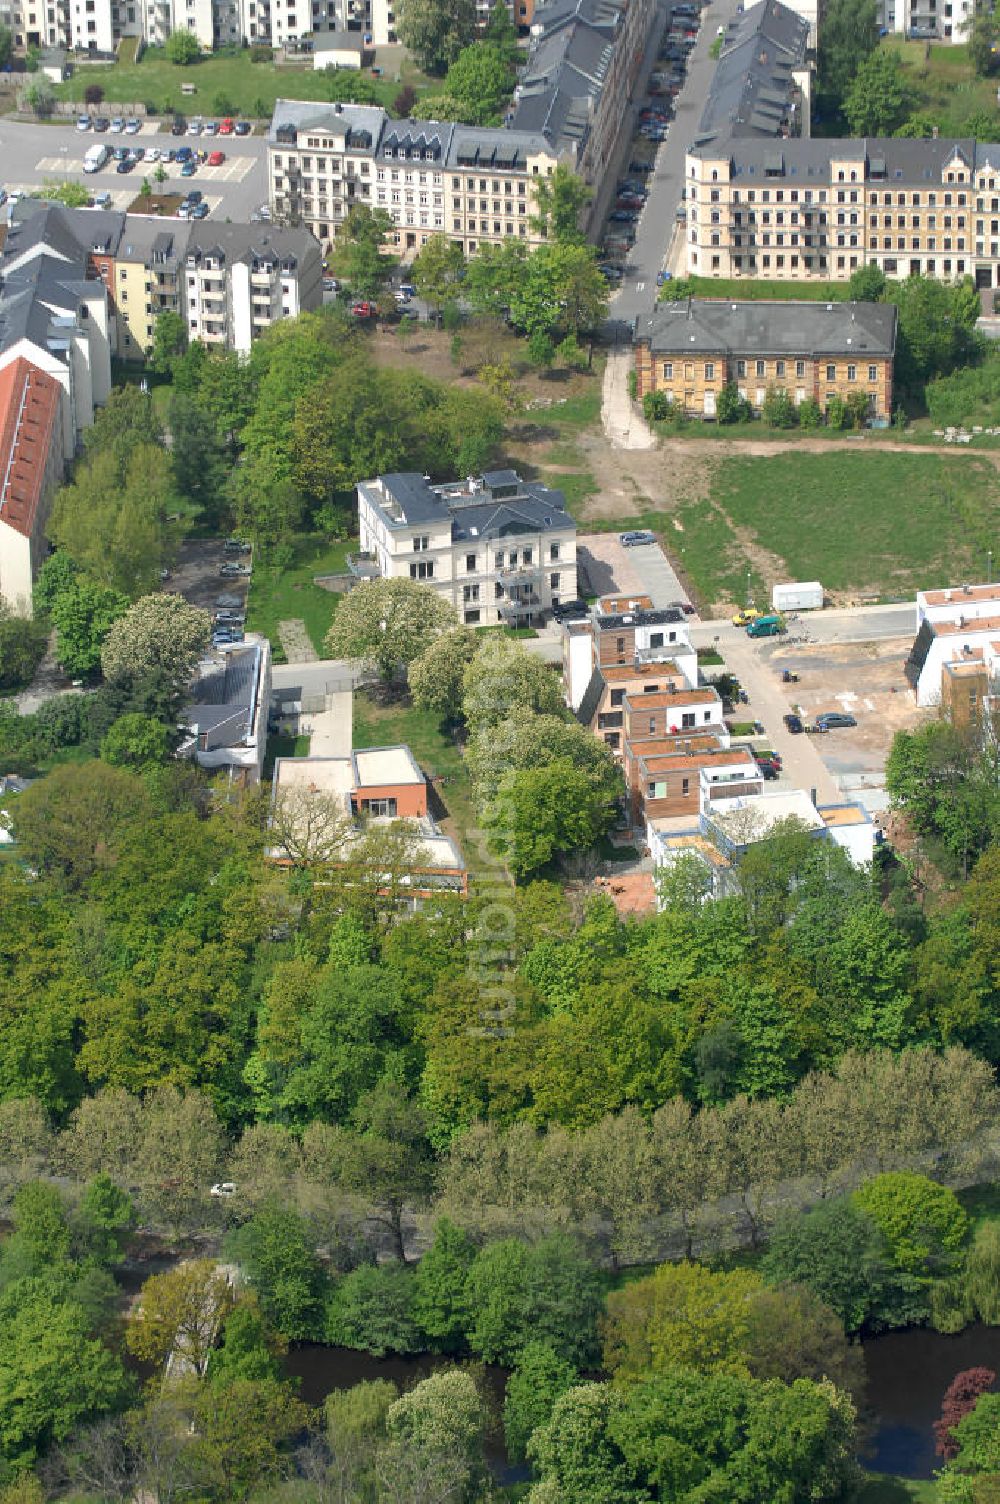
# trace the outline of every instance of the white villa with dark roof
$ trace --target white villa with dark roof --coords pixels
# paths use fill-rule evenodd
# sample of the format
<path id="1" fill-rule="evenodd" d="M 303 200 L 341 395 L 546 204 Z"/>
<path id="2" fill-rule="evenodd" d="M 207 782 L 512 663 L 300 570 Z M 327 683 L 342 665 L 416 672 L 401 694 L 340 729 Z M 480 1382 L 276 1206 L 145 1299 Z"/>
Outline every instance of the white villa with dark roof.
<path id="1" fill-rule="evenodd" d="M 441 485 L 432 485 L 428 477 L 413 473 L 383 475 L 357 485 L 360 547 L 369 564 L 361 570 L 385 578 L 408 578 L 432 585 L 469 625 L 530 625 L 554 606 L 577 596 L 576 523 L 566 510 L 562 493 L 535 482 L 522 481 L 514 470 L 502 470 Z"/>

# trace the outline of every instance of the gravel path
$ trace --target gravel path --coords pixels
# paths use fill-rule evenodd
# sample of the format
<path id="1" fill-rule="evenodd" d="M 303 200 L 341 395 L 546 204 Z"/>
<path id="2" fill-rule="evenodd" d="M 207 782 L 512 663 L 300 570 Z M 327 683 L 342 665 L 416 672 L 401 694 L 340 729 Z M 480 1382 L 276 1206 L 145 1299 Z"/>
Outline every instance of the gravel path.
<path id="1" fill-rule="evenodd" d="M 297 663 L 318 661 L 318 655 L 302 619 L 289 619 L 278 622 L 278 634 L 288 663 Z"/>

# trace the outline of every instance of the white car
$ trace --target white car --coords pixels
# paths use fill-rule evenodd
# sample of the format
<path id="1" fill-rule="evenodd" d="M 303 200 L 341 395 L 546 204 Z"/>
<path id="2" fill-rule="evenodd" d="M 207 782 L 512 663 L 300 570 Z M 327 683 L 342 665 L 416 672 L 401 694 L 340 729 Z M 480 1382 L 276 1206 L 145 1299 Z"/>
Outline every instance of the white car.
<path id="1" fill-rule="evenodd" d="M 203 127 L 202 121 L 199 117 L 195 117 L 189 120 L 187 127 L 187 135 L 192 136 L 197 136 L 201 135 Z"/>
<path id="2" fill-rule="evenodd" d="M 92 121 L 90 114 L 84 114 L 77 117 L 76 128 L 78 131 L 85 132 L 91 128 Z"/>
<path id="3" fill-rule="evenodd" d="M 220 1182 L 213 1185 L 210 1189 L 210 1195 L 213 1197 L 230 1197 L 236 1194 L 236 1184 L 232 1182 Z"/>
<path id="4" fill-rule="evenodd" d="M 143 156 L 143 160 L 148 163 L 157 163 L 160 159 L 160 152 L 158 148 L 154 147 L 150 147 L 145 149 Z"/>

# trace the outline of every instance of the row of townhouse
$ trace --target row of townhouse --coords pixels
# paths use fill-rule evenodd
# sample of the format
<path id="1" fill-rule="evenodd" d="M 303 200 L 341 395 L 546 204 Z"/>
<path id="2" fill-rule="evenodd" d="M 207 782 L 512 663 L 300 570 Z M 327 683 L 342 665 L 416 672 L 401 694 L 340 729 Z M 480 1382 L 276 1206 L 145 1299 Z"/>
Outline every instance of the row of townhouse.
<path id="1" fill-rule="evenodd" d="M 411 473 L 381 475 L 357 486 L 360 557 L 353 565 L 361 578 L 404 578 L 430 585 L 451 604 L 464 624 L 528 626 L 541 620 L 553 607 L 577 597 L 576 524 L 566 509 L 562 493 L 520 478 L 513 470 L 502 470 L 441 485 L 432 485 L 427 476 Z"/>
<path id="2" fill-rule="evenodd" d="M 285 223 L 306 225 L 323 244 L 333 240 L 356 202 L 388 211 L 395 227 L 394 247 L 409 256 L 433 234 L 446 234 L 468 254 L 511 237 L 538 243 L 536 186 L 564 162 L 597 189 L 604 183 L 655 13 L 651 0 L 550 0 L 533 12 L 530 43 L 512 106 L 503 127 L 477 127 L 414 119 L 395 121 L 381 108 L 289 100 L 276 102 L 268 139 L 269 198 L 273 217 Z"/>
<path id="3" fill-rule="evenodd" d="M 979 719 L 982 708 L 1000 706 L 1000 583 L 968 584 L 916 593 L 916 636 L 905 666 L 906 676 L 920 707 L 941 706 L 956 725 L 963 726 Z"/>
<path id="4" fill-rule="evenodd" d="M 808 832 L 841 845 L 858 865 L 871 861 L 874 848 L 874 824 L 862 806 L 850 803 L 821 808 L 802 790 L 765 793 L 762 771 L 750 745 L 733 743 L 716 687 L 699 681 L 696 653 L 691 645 L 683 613 L 677 608 L 655 610 L 649 597 L 606 596 L 563 628 L 563 673 L 567 702 L 581 723 L 602 739 L 620 761 L 626 786 L 626 816 L 633 829 L 642 832 L 656 868 L 667 867 L 682 857 L 696 858 L 705 869 L 707 891 L 717 896 L 732 889 L 739 861 L 752 842 L 766 838 L 778 824 L 794 816 Z"/>
<path id="5" fill-rule="evenodd" d="M 0 599 L 21 612 L 30 612 L 32 581 L 46 553 L 45 527 L 53 495 L 77 449 L 83 431 L 93 423 L 95 408 L 110 395 L 113 322 L 107 292 L 91 261 L 87 245 L 71 234 L 62 214 L 39 204 L 9 227 L 0 264 Z"/>
<path id="6" fill-rule="evenodd" d="M 847 280 L 858 267 L 875 263 L 891 278 L 922 274 L 947 280 L 969 274 L 981 288 L 1000 286 L 1000 146 L 967 139 L 920 139 L 873 138 L 850 140 L 729 138 L 689 147 L 685 161 L 684 231 L 687 273 L 707 277 Z"/>
<path id="7" fill-rule="evenodd" d="M 759 412 L 770 389 L 786 392 L 797 406 L 814 399 L 825 414 L 833 398 L 844 400 L 859 392 L 864 395 L 870 420 L 880 425 L 891 418 L 897 315 L 894 304 L 746 301 L 690 300 L 660 304 L 635 333 L 636 394 L 640 400 L 649 393 L 660 393 L 689 416 L 716 417 L 721 389 L 731 385 Z"/>
<path id="8" fill-rule="evenodd" d="M 13 207 L 0 265 L 0 598 L 29 610 L 32 580 L 45 554 L 45 524 L 53 494 L 98 406 L 111 394 L 111 359 L 142 360 L 151 348 L 157 315 L 169 310 L 183 317 L 189 338 L 248 352 L 254 340 L 276 321 L 322 304 L 322 261 L 318 245 L 306 231 L 259 226 L 195 224 L 101 210 L 76 210 L 26 198 Z"/>
<path id="9" fill-rule="evenodd" d="M 70 246 L 85 257 L 89 275 L 102 281 L 108 298 L 111 353 L 127 361 L 143 360 L 151 348 L 157 316 L 168 310 L 183 317 L 189 338 L 247 353 L 253 341 L 276 321 L 321 307 L 323 267 L 319 246 L 306 231 L 259 225 L 181 221 L 108 210 L 70 209 L 25 198 L 15 205 L 8 234 L 4 265 L 19 245 L 41 243 L 68 255 Z"/>

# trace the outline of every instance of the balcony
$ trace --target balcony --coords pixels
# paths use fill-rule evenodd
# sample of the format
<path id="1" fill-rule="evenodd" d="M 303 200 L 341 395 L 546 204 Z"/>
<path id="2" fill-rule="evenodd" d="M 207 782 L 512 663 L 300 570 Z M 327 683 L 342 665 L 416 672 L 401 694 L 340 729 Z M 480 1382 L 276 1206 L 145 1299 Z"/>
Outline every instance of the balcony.
<path id="1" fill-rule="evenodd" d="M 499 579 L 504 581 L 529 580 L 536 578 L 544 572 L 544 567 L 540 562 L 536 564 L 522 564 L 497 567 L 496 574 Z"/>

